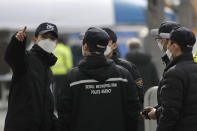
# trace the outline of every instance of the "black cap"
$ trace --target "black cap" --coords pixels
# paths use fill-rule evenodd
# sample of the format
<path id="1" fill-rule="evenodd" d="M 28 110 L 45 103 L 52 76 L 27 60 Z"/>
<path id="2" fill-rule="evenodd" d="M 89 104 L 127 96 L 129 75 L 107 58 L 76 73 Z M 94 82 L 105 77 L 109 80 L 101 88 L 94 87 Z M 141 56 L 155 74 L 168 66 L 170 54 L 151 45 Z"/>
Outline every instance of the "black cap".
<path id="1" fill-rule="evenodd" d="M 97 54 L 103 54 L 106 49 L 107 46 L 110 39 L 109 35 L 103 30 L 100 28 L 92 27 L 88 29 L 85 33 L 83 40 L 83 44 L 87 43 L 87 44 L 89 48 L 90 52 L 93 52 Z"/>
<path id="2" fill-rule="evenodd" d="M 164 21 L 166 22 L 162 22 L 159 28 L 159 33 L 169 33 L 175 28 L 180 27 L 180 24 L 175 23 L 177 22 L 168 21 Z"/>
<path id="3" fill-rule="evenodd" d="M 175 22 L 171 21 L 166 21 L 161 23 L 159 28 L 157 29 L 152 29 L 151 31 L 151 35 L 154 36 L 159 36 L 160 33 L 170 33 L 173 29 L 181 26 L 181 25 Z"/>
<path id="4" fill-rule="evenodd" d="M 192 48 L 196 41 L 196 38 L 193 32 L 188 29 L 184 27 L 176 27 L 178 28 L 174 28 L 170 33 L 160 33 L 160 37 L 162 38 L 169 39 L 173 42 L 175 42 L 179 45 L 183 47 L 185 47 Z"/>
<path id="5" fill-rule="evenodd" d="M 107 32 L 109 36 L 113 43 L 116 43 L 117 41 L 117 37 L 114 31 L 109 28 L 105 28 L 107 27 L 103 28 L 102 29 Z"/>
<path id="6" fill-rule="evenodd" d="M 57 39 L 58 37 L 58 30 L 55 24 L 49 23 L 44 23 L 40 24 L 37 28 L 35 32 L 35 34 L 36 38 L 39 34 L 40 35 L 44 34 L 48 32 L 52 32 Z"/>

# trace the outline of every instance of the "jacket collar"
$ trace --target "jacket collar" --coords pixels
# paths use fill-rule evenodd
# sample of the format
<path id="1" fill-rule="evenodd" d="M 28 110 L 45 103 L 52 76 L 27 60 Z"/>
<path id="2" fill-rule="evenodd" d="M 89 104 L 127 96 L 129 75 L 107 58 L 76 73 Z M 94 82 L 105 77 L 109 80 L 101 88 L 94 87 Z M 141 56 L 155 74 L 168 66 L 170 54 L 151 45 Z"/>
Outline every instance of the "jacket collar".
<path id="1" fill-rule="evenodd" d="M 162 58 L 163 63 L 167 66 L 170 62 L 169 58 L 168 57 L 166 53 Z"/>
<path id="2" fill-rule="evenodd" d="M 115 65 L 113 61 L 114 60 L 107 59 L 104 55 L 102 56 L 89 56 L 84 58 L 79 64 L 79 70 L 85 74 L 90 78 L 94 79 L 98 81 L 102 81 L 103 82 L 110 77 L 113 72 L 111 70 L 113 65 L 114 67 Z"/>
<path id="3" fill-rule="evenodd" d="M 106 66 L 112 63 L 112 61 L 107 59 L 104 55 L 100 56 L 91 56 L 83 57 L 85 58 L 81 60 L 78 66 L 81 68 L 98 68 L 102 66 Z"/>
<path id="4" fill-rule="evenodd" d="M 51 66 L 55 64 L 57 60 L 57 56 L 56 58 L 52 53 L 48 53 L 41 48 L 37 45 L 34 45 L 30 51 L 36 54 L 38 57 L 43 63 L 44 64 L 48 66 Z"/>
<path id="5" fill-rule="evenodd" d="M 168 70 L 170 68 L 179 63 L 186 61 L 193 61 L 193 57 L 192 53 L 185 53 L 181 54 L 180 56 L 178 56 L 171 61 L 167 66 L 164 71 L 164 72 Z"/>

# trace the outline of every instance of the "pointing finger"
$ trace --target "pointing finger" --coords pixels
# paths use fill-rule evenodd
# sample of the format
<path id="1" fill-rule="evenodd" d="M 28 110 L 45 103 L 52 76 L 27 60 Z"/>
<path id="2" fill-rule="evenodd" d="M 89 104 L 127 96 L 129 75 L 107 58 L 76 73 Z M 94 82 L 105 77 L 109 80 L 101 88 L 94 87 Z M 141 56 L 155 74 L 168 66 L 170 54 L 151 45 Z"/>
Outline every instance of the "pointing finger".
<path id="1" fill-rule="evenodd" d="M 26 25 L 22 31 L 22 33 L 26 33 L 25 32 L 27 28 Z"/>

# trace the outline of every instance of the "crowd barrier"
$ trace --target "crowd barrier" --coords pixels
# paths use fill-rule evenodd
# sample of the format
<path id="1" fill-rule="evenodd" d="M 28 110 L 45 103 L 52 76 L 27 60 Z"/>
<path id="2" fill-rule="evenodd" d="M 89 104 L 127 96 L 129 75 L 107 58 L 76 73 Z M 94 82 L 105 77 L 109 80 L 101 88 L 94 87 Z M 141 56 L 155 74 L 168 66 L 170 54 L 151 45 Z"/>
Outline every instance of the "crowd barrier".
<path id="1" fill-rule="evenodd" d="M 144 107 L 150 106 L 155 107 L 153 106 L 157 105 L 157 92 L 158 86 L 155 86 L 151 88 L 146 91 L 144 98 Z M 156 131 L 156 128 L 157 124 L 156 120 L 145 120 L 145 131 Z"/>

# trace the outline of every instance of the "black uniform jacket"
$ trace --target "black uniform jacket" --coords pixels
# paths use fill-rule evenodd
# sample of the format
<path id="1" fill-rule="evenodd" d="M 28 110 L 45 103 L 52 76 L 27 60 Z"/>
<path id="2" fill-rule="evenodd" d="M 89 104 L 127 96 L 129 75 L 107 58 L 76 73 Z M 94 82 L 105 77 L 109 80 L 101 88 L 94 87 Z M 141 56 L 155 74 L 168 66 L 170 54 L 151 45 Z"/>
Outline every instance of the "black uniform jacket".
<path id="1" fill-rule="evenodd" d="M 137 52 L 130 52 L 126 55 L 126 59 L 131 62 L 135 64 L 137 67 L 143 80 L 143 87 L 145 91 L 145 92 L 150 88 L 154 86 L 158 86 L 159 80 L 158 74 L 155 66 L 151 59 L 150 55 L 146 54 L 147 53 Z"/>
<path id="2" fill-rule="evenodd" d="M 177 57 L 172 61 L 170 62 L 164 71 L 162 80 L 160 82 L 158 90 L 158 104 L 156 112 L 157 116 L 158 124 L 157 131 L 196 131 L 197 129 L 197 64 L 193 61 L 193 57 L 191 53 L 185 53 Z"/>
<path id="3" fill-rule="evenodd" d="M 113 54 L 112 58 L 111 58 L 116 64 L 121 66 L 128 70 L 132 76 L 136 84 L 136 89 L 137 87 L 139 99 L 141 104 L 143 104 L 144 100 L 144 92 L 143 81 L 139 71 L 136 66 L 136 65 L 129 61 L 125 60 L 121 58 L 120 59 L 117 51 L 114 51 Z"/>
<path id="4" fill-rule="evenodd" d="M 13 75 L 10 89 L 9 94 L 8 106 L 8 110 L 5 122 L 5 131 L 52 131 L 53 121 L 55 120 L 55 116 L 53 114 L 54 105 L 53 96 L 51 91 L 52 83 L 52 75 L 51 71 L 49 67 L 56 63 L 57 58 L 52 54 L 50 54 L 41 49 L 39 46 L 35 45 L 33 47 L 30 51 L 25 51 L 25 42 L 20 42 L 13 36 L 10 43 L 7 48 L 5 56 L 5 59 L 10 66 L 13 72 Z"/>
<path id="5" fill-rule="evenodd" d="M 71 70 L 67 75 L 65 79 L 65 87 L 62 92 L 60 99 L 58 105 L 59 129 L 61 131 L 124 131 L 136 131 L 137 125 L 137 120 L 139 112 L 139 101 L 136 88 L 133 79 L 127 70 L 122 67 L 118 66 L 111 60 L 107 59 L 103 56 L 87 56 L 80 62 L 79 66 Z"/>

